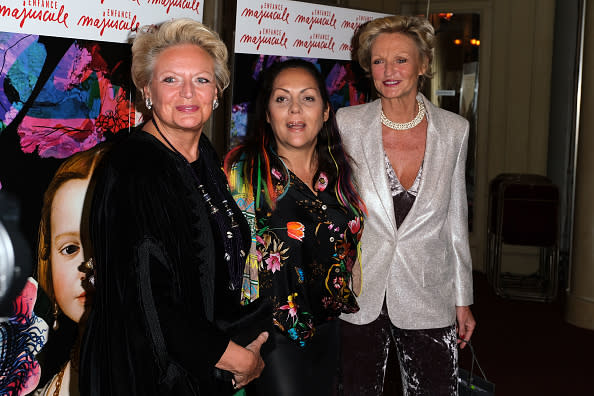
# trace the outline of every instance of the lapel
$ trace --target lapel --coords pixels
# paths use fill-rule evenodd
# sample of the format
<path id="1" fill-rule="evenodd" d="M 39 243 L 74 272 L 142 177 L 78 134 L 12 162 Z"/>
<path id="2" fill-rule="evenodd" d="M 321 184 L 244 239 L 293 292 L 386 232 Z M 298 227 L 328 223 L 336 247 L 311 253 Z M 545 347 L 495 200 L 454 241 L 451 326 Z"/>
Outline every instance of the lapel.
<path id="1" fill-rule="evenodd" d="M 428 215 L 432 210 L 432 200 L 441 198 L 436 197 L 436 192 L 439 185 L 442 173 L 440 169 L 443 165 L 443 156 L 447 152 L 446 147 L 443 147 L 444 141 L 439 131 L 443 130 L 440 117 L 436 107 L 423 95 L 420 92 L 417 97 L 423 100 L 427 113 L 426 117 L 428 122 L 426 142 L 423 165 L 423 170 L 418 194 L 410 211 L 401 225 L 399 232 L 401 235 L 414 230 L 419 221 Z"/>
<path id="2" fill-rule="evenodd" d="M 363 188 L 374 188 L 379 198 L 379 204 L 385 213 L 384 219 L 391 224 L 395 234 L 397 230 L 394 217 L 394 213 L 393 202 L 385 171 L 384 154 L 380 116 L 381 108 L 381 101 L 378 99 L 369 104 L 369 109 L 360 120 L 361 124 L 361 130 L 367 130 L 367 133 L 359 133 L 360 148 L 364 155 L 364 159 L 365 163 L 368 168 L 372 183 L 367 187 L 365 181 L 361 181 Z"/>

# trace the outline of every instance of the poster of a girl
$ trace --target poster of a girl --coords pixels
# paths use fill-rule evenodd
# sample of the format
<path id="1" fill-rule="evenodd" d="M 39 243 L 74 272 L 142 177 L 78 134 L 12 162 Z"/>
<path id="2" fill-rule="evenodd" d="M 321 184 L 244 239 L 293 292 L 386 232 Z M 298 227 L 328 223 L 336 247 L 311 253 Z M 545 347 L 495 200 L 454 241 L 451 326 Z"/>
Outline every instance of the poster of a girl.
<path id="1" fill-rule="evenodd" d="M 48 296 L 52 304 L 54 319 L 51 325 L 54 331 L 59 330 L 59 318 L 62 314 L 80 325 L 81 318 L 91 300 L 92 290 L 92 278 L 87 276 L 92 269 L 93 264 L 87 239 L 87 218 L 89 186 L 93 172 L 106 151 L 106 146 L 100 145 L 87 151 L 75 154 L 66 160 L 57 171 L 45 192 L 39 228 L 38 253 L 38 279 L 41 286 Z M 43 388 L 36 391 L 35 395 L 78 395 L 78 342 L 75 342 L 69 360 L 62 365 L 60 370 Z"/>

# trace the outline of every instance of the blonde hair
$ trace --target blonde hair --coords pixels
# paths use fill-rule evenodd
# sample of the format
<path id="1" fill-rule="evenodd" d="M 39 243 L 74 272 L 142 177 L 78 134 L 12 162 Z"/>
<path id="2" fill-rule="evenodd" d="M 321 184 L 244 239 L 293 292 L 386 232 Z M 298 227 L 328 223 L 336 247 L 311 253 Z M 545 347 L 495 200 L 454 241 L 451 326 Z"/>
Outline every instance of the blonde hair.
<path id="1" fill-rule="evenodd" d="M 67 182 L 71 180 L 83 180 L 90 179 L 95 169 L 103 157 L 108 148 L 105 144 L 101 144 L 86 151 L 77 153 L 70 157 L 59 167 L 44 194 L 38 236 L 38 257 L 37 278 L 40 285 L 53 303 L 55 299 L 50 259 L 51 253 L 51 212 L 54 198 L 59 188 Z"/>
<path id="2" fill-rule="evenodd" d="M 356 59 L 364 70 L 369 74 L 371 65 L 371 48 L 376 38 L 383 33 L 401 33 L 413 39 L 419 52 L 420 59 L 426 63 L 426 70 L 422 77 L 431 78 L 433 74 L 431 70 L 431 65 L 433 57 L 434 43 L 434 29 L 430 22 L 424 18 L 412 16 L 402 16 L 396 15 L 376 19 L 369 22 L 362 26 L 357 33 L 358 39 L 355 44 L 357 45 L 355 52 Z"/>
<path id="3" fill-rule="evenodd" d="M 153 70 L 157 58 L 166 48 L 182 44 L 193 44 L 207 52 L 213 58 L 217 90 L 220 97 L 230 82 L 230 73 L 227 65 L 228 57 L 227 47 L 220 39 L 218 34 L 199 22 L 188 18 L 181 18 L 166 22 L 160 25 L 145 26 L 140 28 L 132 44 L 132 62 L 131 71 L 133 82 L 142 95 L 145 87 L 151 82 Z"/>

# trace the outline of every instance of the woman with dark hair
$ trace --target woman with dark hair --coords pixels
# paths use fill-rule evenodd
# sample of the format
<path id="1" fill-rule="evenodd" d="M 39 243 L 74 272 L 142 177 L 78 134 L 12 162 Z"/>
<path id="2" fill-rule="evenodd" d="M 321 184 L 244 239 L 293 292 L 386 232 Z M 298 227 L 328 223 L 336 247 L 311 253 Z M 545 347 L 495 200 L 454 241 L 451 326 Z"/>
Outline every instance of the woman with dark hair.
<path id="1" fill-rule="evenodd" d="M 351 275 L 358 265 L 358 247 L 365 208 L 351 181 L 351 172 L 332 111 L 323 78 L 314 65 L 306 61 L 295 59 L 273 65 L 267 72 L 262 83 L 257 103 L 257 125 L 244 144 L 229 153 L 225 161 L 225 168 L 234 197 L 252 224 L 253 244 L 250 259 L 252 274 L 245 274 L 243 292 L 246 303 L 257 297 L 271 302 L 274 331 L 271 336 L 275 348 L 265 357 L 266 367 L 260 379 L 254 382 L 255 393 L 261 395 L 329 395 L 336 382 L 339 351 L 339 314 L 356 312 L 358 308 L 354 293 L 360 280 L 354 281 Z"/>

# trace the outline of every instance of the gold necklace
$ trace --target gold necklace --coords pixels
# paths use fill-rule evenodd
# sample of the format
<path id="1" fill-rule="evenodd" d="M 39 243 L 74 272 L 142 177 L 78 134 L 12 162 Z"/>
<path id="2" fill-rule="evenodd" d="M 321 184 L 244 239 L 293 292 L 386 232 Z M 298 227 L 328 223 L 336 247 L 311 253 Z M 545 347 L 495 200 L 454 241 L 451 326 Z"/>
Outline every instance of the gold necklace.
<path id="1" fill-rule="evenodd" d="M 62 383 L 63 377 L 65 373 L 66 367 L 68 366 L 68 362 L 66 362 L 66 363 L 59 373 L 58 374 L 56 381 L 56 386 L 54 391 L 53 396 L 59 396 Z"/>

